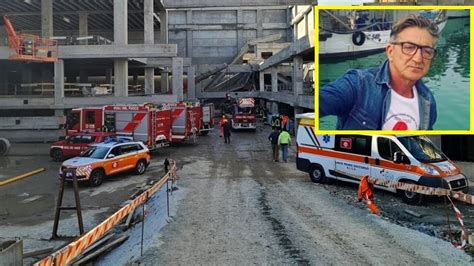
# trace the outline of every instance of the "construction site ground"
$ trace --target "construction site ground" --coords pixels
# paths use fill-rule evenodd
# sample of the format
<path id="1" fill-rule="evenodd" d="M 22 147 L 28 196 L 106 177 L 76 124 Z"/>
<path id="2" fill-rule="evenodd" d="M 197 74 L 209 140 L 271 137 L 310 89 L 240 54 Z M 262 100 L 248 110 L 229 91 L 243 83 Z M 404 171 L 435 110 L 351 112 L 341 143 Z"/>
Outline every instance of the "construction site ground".
<path id="1" fill-rule="evenodd" d="M 133 262 L 149 265 L 164 264 L 331 264 L 472 264 L 471 249 L 464 251 L 455 248 L 447 239 L 460 240 L 460 228 L 452 208 L 446 207 L 444 200 L 432 198 L 421 206 L 406 205 L 394 194 L 377 190 L 374 195 L 382 216 L 372 215 L 357 199 L 357 186 L 335 181 L 324 185 L 311 183 L 307 173 L 297 171 L 295 163 L 295 146 L 290 147 L 289 163 L 271 161 L 271 146 L 267 139 L 270 130 L 269 126 L 259 124 L 256 132 L 251 131 L 233 132 L 230 145 L 225 143 L 216 130 L 205 136 L 199 137 L 197 144 L 187 144 L 160 149 L 152 156 L 152 162 L 144 176 L 136 176 L 131 173 L 110 178 L 97 188 L 80 185 L 80 192 L 85 229 L 89 230 L 118 209 L 138 188 L 151 179 L 157 179 L 164 175 L 163 162 L 166 157 L 176 159 L 178 166 L 178 190 L 172 194 L 170 218 L 165 219 L 166 211 L 150 209 L 146 218 L 149 226 L 145 228 L 147 239 L 142 257 L 135 244 L 128 241 L 141 230 L 132 230 L 130 239 L 117 249 L 99 259 L 99 265 L 115 265 Z M 60 164 L 49 159 L 49 144 L 14 143 L 9 156 L 0 158 L 0 181 L 44 166 L 47 171 L 0 188 L 0 241 L 16 238 L 23 238 L 25 250 L 33 250 L 50 246 L 58 248 L 67 241 L 50 241 L 59 183 L 57 174 Z M 73 210 L 61 215 L 59 234 L 74 235 L 78 233 L 77 220 Z M 474 233 L 474 207 L 459 202 L 455 202 L 463 214 L 467 230 Z M 460 163 L 464 173 L 470 178 L 470 184 L 474 185 L 474 167 L 468 163 Z M 65 205 L 74 205 L 72 186 L 66 186 Z M 406 210 L 417 213 L 420 217 L 408 214 Z M 451 226 L 447 225 L 447 213 Z"/>

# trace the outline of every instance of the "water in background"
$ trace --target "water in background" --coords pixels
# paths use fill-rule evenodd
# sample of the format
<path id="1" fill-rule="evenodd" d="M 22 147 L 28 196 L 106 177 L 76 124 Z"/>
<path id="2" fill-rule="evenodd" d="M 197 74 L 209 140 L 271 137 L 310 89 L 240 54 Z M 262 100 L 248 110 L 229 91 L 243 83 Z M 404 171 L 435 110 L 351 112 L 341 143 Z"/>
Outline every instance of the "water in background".
<path id="1" fill-rule="evenodd" d="M 469 108 L 470 110 L 469 101 L 470 97 L 469 86 L 469 76 L 470 72 L 469 67 L 469 18 L 458 18 L 456 19 L 449 19 L 442 33 L 437 46 L 437 54 L 431 65 L 429 73 L 423 78 L 423 82 L 433 92 L 437 105 L 437 120 L 434 126 L 434 130 L 469 130 Z M 353 59 L 331 59 L 320 61 L 319 67 L 320 79 L 320 86 L 324 86 L 340 77 L 348 70 L 352 68 L 363 68 L 378 67 L 385 61 L 386 57 L 385 52 L 379 54 Z M 330 130 L 335 128 L 337 118 L 334 116 L 329 116 L 320 119 L 320 128 Z"/>

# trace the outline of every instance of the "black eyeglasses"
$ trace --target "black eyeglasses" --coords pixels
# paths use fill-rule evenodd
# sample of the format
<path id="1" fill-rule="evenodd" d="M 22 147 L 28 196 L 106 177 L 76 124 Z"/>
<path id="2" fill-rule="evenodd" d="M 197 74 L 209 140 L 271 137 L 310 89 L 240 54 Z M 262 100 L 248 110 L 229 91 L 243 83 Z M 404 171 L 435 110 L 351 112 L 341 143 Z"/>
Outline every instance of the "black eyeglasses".
<path id="1" fill-rule="evenodd" d="M 419 48 L 421 51 L 422 57 L 429 60 L 433 59 L 436 53 L 436 49 L 433 48 L 429 46 L 422 46 L 409 42 L 391 42 L 391 44 L 397 45 L 401 45 L 402 49 L 402 52 L 407 55 L 414 55 L 418 50 Z"/>

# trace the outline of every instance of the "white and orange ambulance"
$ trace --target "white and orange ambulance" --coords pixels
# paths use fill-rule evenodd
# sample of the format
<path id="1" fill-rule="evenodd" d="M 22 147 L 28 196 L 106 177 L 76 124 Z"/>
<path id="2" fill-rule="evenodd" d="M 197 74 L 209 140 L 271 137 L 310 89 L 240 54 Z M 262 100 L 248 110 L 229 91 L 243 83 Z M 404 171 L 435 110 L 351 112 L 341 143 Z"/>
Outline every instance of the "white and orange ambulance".
<path id="1" fill-rule="evenodd" d="M 308 172 L 312 181 L 318 183 L 323 183 L 330 178 L 355 183 L 361 182 L 353 176 L 361 177 L 367 175 L 373 178 L 398 182 L 403 182 L 432 187 L 438 187 L 458 191 L 468 192 L 469 188 L 466 176 L 461 173 L 461 169 L 448 158 L 432 143 L 428 137 L 421 135 L 334 135 L 316 135 L 314 131 L 314 114 L 310 113 L 296 116 L 300 119 L 297 135 L 297 168 L 302 171 Z M 397 191 L 393 188 L 375 186 L 379 188 L 398 193 L 407 204 L 420 204 L 422 200 L 422 194 L 405 191 Z"/>

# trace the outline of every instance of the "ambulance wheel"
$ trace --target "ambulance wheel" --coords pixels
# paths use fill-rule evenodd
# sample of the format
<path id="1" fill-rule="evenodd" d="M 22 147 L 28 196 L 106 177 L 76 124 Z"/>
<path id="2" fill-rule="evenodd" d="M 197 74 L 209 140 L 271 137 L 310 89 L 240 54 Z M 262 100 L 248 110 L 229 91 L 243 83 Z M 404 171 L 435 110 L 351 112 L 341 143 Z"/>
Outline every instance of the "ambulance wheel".
<path id="1" fill-rule="evenodd" d="M 139 175 L 141 175 L 145 173 L 147 165 L 145 160 L 139 160 L 137 163 L 136 167 L 135 168 L 135 172 Z"/>
<path id="2" fill-rule="evenodd" d="M 320 183 L 322 184 L 326 182 L 326 178 L 324 172 L 324 171 L 321 166 L 317 165 L 312 165 L 309 173 L 311 181 L 315 183 Z"/>
<path id="3" fill-rule="evenodd" d="M 410 205 L 420 205 L 423 201 L 423 195 L 415 192 L 411 192 L 403 190 L 397 190 L 397 194 L 401 197 L 404 202 Z M 404 182 L 410 184 L 416 184 L 416 182 L 410 181 L 403 181 L 403 180 L 399 182 Z"/>
<path id="4" fill-rule="evenodd" d="M 53 160 L 53 161 L 58 162 L 64 161 L 63 160 L 63 154 L 61 150 L 59 149 L 53 149 L 51 152 L 51 156 Z"/>
<path id="5" fill-rule="evenodd" d="M 99 169 L 94 169 L 96 170 L 93 170 L 90 176 L 89 180 L 89 184 L 91 187 L 95 187 L 101 185 L 103 181 L 105 175 L 103 170 Z"/>

